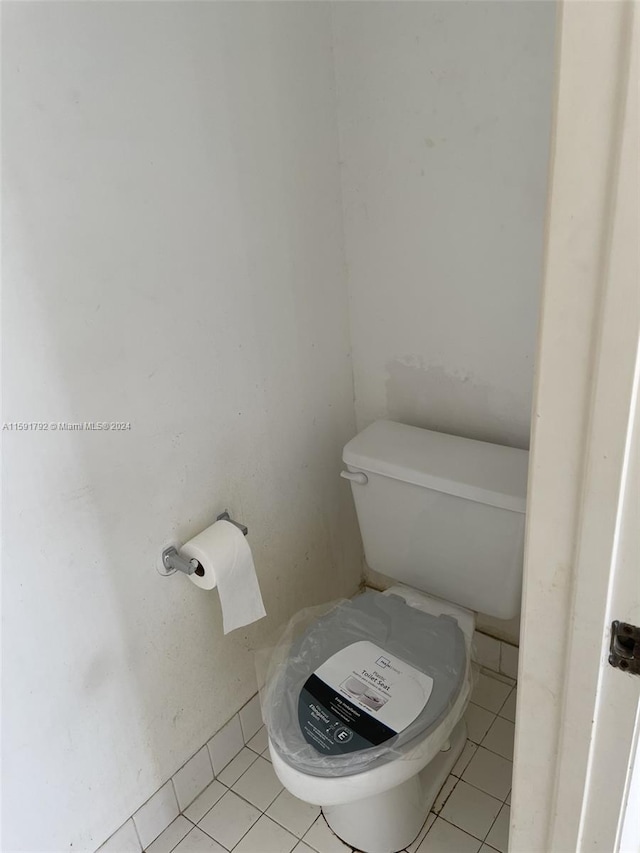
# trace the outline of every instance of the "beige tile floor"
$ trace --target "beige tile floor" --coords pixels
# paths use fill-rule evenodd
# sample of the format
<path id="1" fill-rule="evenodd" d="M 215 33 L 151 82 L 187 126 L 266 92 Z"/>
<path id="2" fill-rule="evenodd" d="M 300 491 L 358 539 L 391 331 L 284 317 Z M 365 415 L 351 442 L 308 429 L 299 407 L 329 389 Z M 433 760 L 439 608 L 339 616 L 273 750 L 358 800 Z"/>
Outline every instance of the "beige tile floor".
<path id="1" fill-rule="evenodd" d="M 340 853 L 351 850 L 331 832 L 318 808 L 299 801 L 281 786 L 268 759 L 267 739 L 264 726 L 218 774 L 216 779 L 146 849 L 147 853 L 323 853 Z M 484 674 L 480 676 L 467 711 L 468 739 L 462 754 L 445 783 L 419 836 L 408 848 L 409 853 L 507 853 L 513 749 L 516 690 L 514 686 Z"/>

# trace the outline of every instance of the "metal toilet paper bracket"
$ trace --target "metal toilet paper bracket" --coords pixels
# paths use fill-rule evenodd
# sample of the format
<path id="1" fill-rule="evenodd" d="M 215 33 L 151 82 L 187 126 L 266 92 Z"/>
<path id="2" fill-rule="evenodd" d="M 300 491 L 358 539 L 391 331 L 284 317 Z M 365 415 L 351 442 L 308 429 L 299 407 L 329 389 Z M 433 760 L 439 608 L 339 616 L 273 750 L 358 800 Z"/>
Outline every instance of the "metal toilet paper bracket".
<path id="1" fill-rule="evenodd" d="M 181 556 L 178 550 L 175 546 L 168 546 L 162 552 L 162 564 L 165 570 L 162 576 L 169 576 L 179 571 L 188 575 L 195 574 L 200 576 L 204 575 L 204 570 L 199 562 L 195 559 L 187 559 Z M 216 521 L 224 520 L 236 526 L 246 536 L 248 533 L 248 528 L 244 525 L 231 519 L 228 510 L 217 516 Z"/>
<path id="2" fill-rule="evenodd" d="M 216 519 L 217 521 L 224 520 L 228 521 L 242 531 L 242 532 L 246 537 L 248 534 L 248 527 L 230 518 L 229 512 L 225 510 L 224 512 L 219 515 Z"/>

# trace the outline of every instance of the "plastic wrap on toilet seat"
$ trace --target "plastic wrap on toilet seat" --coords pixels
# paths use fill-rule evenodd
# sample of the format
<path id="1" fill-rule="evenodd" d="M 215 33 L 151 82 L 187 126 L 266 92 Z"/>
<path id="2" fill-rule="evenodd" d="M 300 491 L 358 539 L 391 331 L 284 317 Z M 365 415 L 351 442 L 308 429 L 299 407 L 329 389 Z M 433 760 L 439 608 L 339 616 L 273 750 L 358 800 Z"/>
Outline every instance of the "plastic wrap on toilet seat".
<path id="1" fill-rule="evenodd" d="M 407 604 L 401 597 L 368 591 L 353 598 L 298 614 L 293 618 L 259 672 L 263 716 L 272 745 L 283 760 L 304 773 L 321 776 L 343 776 L 357 773 L 402 756 L 415 758 L 422 748 L 439 750 L 463 714 L 471 691 L 471 670 L 469 642 L 454 618 L 445 615 L 433 616 Z M 434 742 L 424 747 L 432 733 Z"/>

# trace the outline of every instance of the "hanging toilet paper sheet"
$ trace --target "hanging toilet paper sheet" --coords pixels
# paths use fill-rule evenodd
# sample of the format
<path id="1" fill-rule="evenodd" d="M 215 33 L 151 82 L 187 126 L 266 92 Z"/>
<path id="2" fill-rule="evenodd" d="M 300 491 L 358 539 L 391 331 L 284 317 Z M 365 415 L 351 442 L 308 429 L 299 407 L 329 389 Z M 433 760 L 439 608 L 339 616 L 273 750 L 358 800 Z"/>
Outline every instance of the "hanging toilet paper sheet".
<path id="1" fill-rule="evenodd" d="M 260 590 L 251 549 L 242 531 L 230 522 L 221 519 L 203 531 L 184 545 L 180 551 L 185 557 L 197 559 L 205 573 L 189 575 L 189 579 L 202 589 L 208 590 L 218 587 L 223 617 L 223 629 L 225 634 L 263 618 L 266 614 Z"/>

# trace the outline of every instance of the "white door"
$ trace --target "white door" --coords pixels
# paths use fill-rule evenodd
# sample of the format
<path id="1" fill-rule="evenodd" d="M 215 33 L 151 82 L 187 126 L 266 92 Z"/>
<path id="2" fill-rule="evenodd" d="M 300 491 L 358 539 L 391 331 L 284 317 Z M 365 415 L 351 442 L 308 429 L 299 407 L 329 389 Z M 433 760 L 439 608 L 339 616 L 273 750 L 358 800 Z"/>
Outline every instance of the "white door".
<path id="1" fill-rule="evenodd" d="M 638 281 L 638 28 L 636 4 L 615 2 L 583 3 L 567 0 L 560 9 L 557 96 L 531 462 L 512 818 L 510 849 L 522 853 L 576 853 L 584 851 L 639 853 L 640 841 L 637 817 L 640 807 L 629 791 L 640 784 L 632 766 L 639 760 L 640 677 L 613 668 L 608 662 L 611 622 L 615 619 L 640 626 L 640 561 L 638 363 L 640 320 Z"/>

